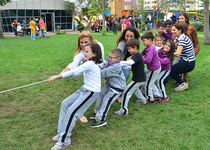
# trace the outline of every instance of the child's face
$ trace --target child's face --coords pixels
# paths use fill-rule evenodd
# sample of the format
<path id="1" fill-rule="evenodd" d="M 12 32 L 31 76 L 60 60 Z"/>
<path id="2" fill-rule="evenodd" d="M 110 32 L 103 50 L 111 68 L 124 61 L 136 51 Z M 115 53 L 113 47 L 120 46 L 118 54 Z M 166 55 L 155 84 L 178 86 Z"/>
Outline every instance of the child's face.
<path id="1" fill-rule="evenodd" d="M 133 47 L 135 48 L 130 47 L 126 47 L 128 48 L 128 52 L 132 55 L 137 53 L 138 52 L 139 52 L 136 46 Z"/>
<path id="2" fill-rule="evenodd" d="M 157 34 L 161 35 L 163 32 L 165 28 L 161 26 L 162 27 L 157 28 L 159 27 L 156 27 L 157 31 Z"/>
<path id="3" fill-rule="evenodd" d="M 169 42 L 165 42 L 167 43 L 164 45 L 164 52 L 169 52 L 171 48 L 171 44 Z"/>
<path id="4" fill-rule="evenodd" d="M 120 60 L 120 57 L 115 57 L 117 56 L 113 53 L 109 52 L 108 61 L 109 59 L 109 64 L 112 64 Z"/>
<path id="5" fill-rule="evenodd" d="M 85 55 L 85 60 L 90 60 L 91 58 L 96 56 L 96 54 L 91 52 L 93 51 L 92 50 L 90 46 L 86 46 L 85 48 L 84 57 Z"/>
<path id="6" fill-rule="evenodd" d="M 130 40 L 131 39 L 135 38 L 134 33 L 130 31 L 126 31 L 125 36 L 125 38 L 126 42 Z"/>
<path id="7" fill-rule="evenodd" d="M 173 25 L 167 25 L 166 28 L 166 32 L 171 32 L 172 26 Z"/>
<path id="8" fill-rule="evenodd" d="M 149 47 L 152 43 L 152 41 L 153 40 L 149 39 L 144 38 L 143 41 L 143 43 L 145 47 Z"/>
<path id="9" fill-rule="evenodd" d="M 90 43 L 90 41 L 89 37 L 83 37 L 85 38 L 81 38 L 80 41 L 80 47 L 83 49 L 81 50 L 85 50 L 85 46 Z"/>
<path id="10" fill-rule="evenodd" d="M 156 38 L 155 42 L 156 46 L 161 47 L 162 46 L 164 41 L 163 42 L 163 38 L 162 40 L 159 36 L 158 38 Z"/>

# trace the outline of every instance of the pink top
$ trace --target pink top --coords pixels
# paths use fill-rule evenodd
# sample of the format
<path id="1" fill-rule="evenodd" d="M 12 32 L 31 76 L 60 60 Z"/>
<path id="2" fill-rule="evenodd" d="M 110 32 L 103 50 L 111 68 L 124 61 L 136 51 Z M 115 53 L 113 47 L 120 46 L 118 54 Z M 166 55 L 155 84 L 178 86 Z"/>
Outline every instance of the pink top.
<path id="1" fill-rule="evenodd" d="M 45 24 L 43 20 L 40 20 L 39 22 L 39 26 L 43 31 L 45 28 Z"/>

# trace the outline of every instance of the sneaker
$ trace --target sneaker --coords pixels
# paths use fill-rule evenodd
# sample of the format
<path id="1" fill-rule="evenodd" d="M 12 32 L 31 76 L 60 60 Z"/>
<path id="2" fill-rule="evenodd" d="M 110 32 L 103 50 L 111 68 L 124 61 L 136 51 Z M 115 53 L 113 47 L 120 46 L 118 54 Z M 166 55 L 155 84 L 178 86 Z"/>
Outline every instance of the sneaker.
<path id="1" fill-rule="evenodd" d="M 122 115 L 128 116 L 128 114 L 123 113 L 119 111 L 115 111 L 114 113 L 115 115 L 124 116 Z"/>
<path id="2" fill-rule="evenodd" d="M 58 142 L 50 149 L 53 150 L 57 150 L 62 149 L 69 146 L 71 143 L 70 142 L 68 143 Z"/>
<path id="3" fill-rule="evenodd" d="M 158 101 L 158 103 L 163 103 L 162 99 L 161 97 Z"/>
<path id="4" fill-rule="evenodd" d="M 96 128 L 101 127 L 107 125 L 107 122 L 105 121 L 100 122 L 96 121 L 92 124 L 91 125 L 92 128 Z"/>
<path id="5" fill-rule="evenodd" d="M 142 100 L 137 100 L 136 102 L 137 104 L 146 105 L 147 103 L 148 102 L 143 103 L 143 102 L 140 101 Z"/>
<path id="6" fill-rule="evenodd" d="M 82 123 L 88 123 L 88 121 L 86 117 L 84 116 L 85 117 L 81 117 L 80 120 Z"/>
<path id="7" fill-rule="evenodd" d="M 153 101 L 148 101 L 148 103 L 153 103 L 154 104 L 155 103 L 155 99 L 151 100 Z"/>
<path id="8" fill-rule="evenodd" d="M 166 102 L 170 100 L 169 99 L 167 96 L 163 98 L 162 101 L 162 102 Z"/>
<path id="9" fill-rule="evenodd" d="M 57 142 L 58 142 L 59 138 L 60 138 L 60 134 L 58 134 L 52 138 L 52 141 Z"/>
<path id="10" fill-rule="evenodd" d="M 95 120 L 96 113 L 95 113 L 91 116 L 90 117 L 91 120 Z"/>
<path id="11" fill-rule="evenodd" d="M 155 102 L 156 101 L 158 101 L 162 98 L 160 97 L 154 97 Z"/>
<path id="12" fill-rule="evenodd" d="M 177 92 L 180 91 L 182 91 L 188 88 L 188 85 L 185 83 L 180 84 L 177 88 L 173 89 Z"/>

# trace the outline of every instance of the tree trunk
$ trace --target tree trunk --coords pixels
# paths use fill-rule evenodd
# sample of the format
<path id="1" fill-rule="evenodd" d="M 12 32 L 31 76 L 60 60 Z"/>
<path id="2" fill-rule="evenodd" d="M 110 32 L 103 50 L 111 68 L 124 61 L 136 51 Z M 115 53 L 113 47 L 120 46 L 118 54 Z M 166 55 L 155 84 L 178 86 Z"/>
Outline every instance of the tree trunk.
<path id="1" fill-rule="evenodd" d="M 3 35 L 2 22 L 1 13 L 1 9 L 0 12 L 0 38 L 5 37 Z"/>
<path id="2" fill-rule="evenodd" d="M 103 9 L 102 18 L 102 30 L 104 33 L 105 29 L 105 10 L 106 12 L 105 7 L 105 0 L 102 0 L 102 11 Z"/>
<path id="3" fill-rule="evenodd" d="M 204 3 L 204 44 L 210 44 L 209 29 L 209 0 L 205 0 L 203 1 Z"/>

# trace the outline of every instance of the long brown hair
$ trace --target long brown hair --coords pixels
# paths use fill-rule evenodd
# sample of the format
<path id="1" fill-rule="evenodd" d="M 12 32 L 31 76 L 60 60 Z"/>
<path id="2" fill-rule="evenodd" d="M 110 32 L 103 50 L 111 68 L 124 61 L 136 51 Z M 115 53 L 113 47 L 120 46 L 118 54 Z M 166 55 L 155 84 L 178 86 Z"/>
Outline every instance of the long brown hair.
<path id="1" fill-rule="evenodd" d="M 180 16 L 184 16 L 186 21 L 185 21 L 187 24 L 188 27 L 189 23 L 189 17 L 187 13 L 185 12 L 183 12 L 178 15 Z"/>
<path id="2" fill-rule="evenodd" d="M 80 46 L 80 40 L 83 38 L 88 37 L 90 41 L 90 43 L 94 42 L 97 43 L 98 41 L 97 40 L 93 40 L 93 38 L 90 32 L 86 31 L 82 31 L 84 32 L 81 32 L 78 38 L 77 51 L 76 49 L 75 55 L 77 55 L 82 49 Z"/>

